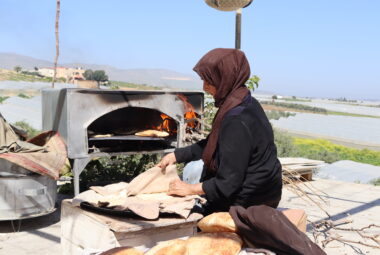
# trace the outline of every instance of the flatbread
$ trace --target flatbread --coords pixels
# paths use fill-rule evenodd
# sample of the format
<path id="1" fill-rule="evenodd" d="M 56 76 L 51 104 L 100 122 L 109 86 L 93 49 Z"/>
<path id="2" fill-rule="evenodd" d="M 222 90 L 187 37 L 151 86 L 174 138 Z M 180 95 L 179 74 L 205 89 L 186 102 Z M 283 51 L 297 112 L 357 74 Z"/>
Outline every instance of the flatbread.
<path id="1" fill-rule="evenodd" d="M 143 252 L 138 250 L 134 248 L 128 247 L 115 247 L 117 248 L 113 248 L 102 253 L 99 255 L 144 255 L 144 253 Z"/>
<path id="2" fill-rule="evenodd" d="M 171 240 L 163 242 L 155 246 L 145 253 L 145 255 L 187 255 L 186 241 L 179 239 L 174 239 L 176 240 Z M 202 254 L 204 253 L 200 253 L 198 254 Z"/>
<path id="3" fill-rule="evenodd" d="M 94 138 L 100 138 L 111 137 L 114 135 L 110 134 L 98 134 L 91 137 Z"/>
<path id="4" fill-rule="evenodd" d="M 168 137 L 169 135 L 169 133 L 164 131 L 152 130 L 146 130 L 139 132 L 135 133 L 136 136 L 149 137 Z"/>
<path id="5" fill-rule="evenodd" d="M 187 251 L 187 255 L 200 255 L 198 254 L 207 255 L 236 255 L 240 253 L 243 242 L 240 237 L 234 233 L 220 232 L 218 233 L 202 233 L 195 236 L 189 238 L 186 242 Z"/>
<path id="6" fill-rule="evenodd" d="M 236 232 L 237 231 L 236 226 L 231 216 L 228 212 L 217 212 L 219 213 L 214 213 L 207 216 L 200 221 L 198 222 L 198 226 L 201 230 L 203 232 Z"/>

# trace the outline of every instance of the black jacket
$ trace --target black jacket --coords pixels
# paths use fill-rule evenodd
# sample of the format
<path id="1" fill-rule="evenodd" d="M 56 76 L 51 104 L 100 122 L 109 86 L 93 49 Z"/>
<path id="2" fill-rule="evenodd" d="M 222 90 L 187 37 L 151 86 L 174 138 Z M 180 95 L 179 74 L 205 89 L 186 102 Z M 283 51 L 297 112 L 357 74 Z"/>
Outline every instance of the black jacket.
<path id="1" fill-rule="evenodd" d="M 271 125 L 258 101 L 250 96 L 247 96 L 241 105 L 230 110 L 223 119 L 218 139 L 217 151 L 215 155 L 218 163 L 218 170 L 216 174 L 212 173 L 204 168 L 201 179 L 203 189 L 209 206 L 214 211 L 228 211 L 229 207 L 233 205 L 239 205 L 246 208 L 252 205 L 267 204 L 275 208 L 281 197 L 282 183 L 282 174 L 281 165 L 277 157 L 277 151 L 274 142 L 273 131 Z M 207 138 L 193 145 L 176 149 L 175 154 L 178 163 L 185 162 L 201 159 L 203 150 L 207 142 Z"/>

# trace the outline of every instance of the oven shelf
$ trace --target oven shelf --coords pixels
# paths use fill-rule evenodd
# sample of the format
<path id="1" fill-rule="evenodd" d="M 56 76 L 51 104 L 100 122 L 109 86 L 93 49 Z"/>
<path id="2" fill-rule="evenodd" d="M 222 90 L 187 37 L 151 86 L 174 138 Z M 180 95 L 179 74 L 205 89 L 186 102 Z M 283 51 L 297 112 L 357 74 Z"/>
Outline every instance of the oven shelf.
<path id="1" fill-rule="evenodd" d="M 147 137 L 132 135 L 128 135 L 124 136 L 119 136 L 101 137 L 95 137 L 89 138 L 89 141 L 103 141 L 122 140 L 130 140 L 137 141 L 135 140 L 144 141 L 165 141 L 171 138 L 169 137 Z"/>

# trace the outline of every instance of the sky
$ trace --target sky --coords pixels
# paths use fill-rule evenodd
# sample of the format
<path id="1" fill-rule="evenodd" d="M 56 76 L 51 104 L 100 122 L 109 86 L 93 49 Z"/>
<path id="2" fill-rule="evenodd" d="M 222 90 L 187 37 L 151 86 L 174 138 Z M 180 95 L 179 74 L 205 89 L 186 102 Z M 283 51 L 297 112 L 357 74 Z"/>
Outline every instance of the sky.
<path id="1" fill-rule="evenodd" d="M 380 99 L 380 0 L 375 0 L 254 0 L 252 4 L 243 10 L 242 21 L 242 49 L 250 61 L 252 75 L 257 75 L 261 78 L 260 89 L 286 95 L 335 98 L 342 97 L 361 99 Z M 60 63 L 78 62 L 96 64 L 106 64 L 121 68 L 163 68 L 196 75 L 191 69 L 201 57 L 211 49 L 220 47 L 232 49 L 235 45 L 235 13 L 218 11 L 210 7 L 202 0 L 148 0 L 144 1 L 120 0 L 61 0 L 60 37 Z M 0 52 L 8 52 L 53 61 L 55 53 L 54 23 L 55 19 L 55 0 L 0 0 Z"/>

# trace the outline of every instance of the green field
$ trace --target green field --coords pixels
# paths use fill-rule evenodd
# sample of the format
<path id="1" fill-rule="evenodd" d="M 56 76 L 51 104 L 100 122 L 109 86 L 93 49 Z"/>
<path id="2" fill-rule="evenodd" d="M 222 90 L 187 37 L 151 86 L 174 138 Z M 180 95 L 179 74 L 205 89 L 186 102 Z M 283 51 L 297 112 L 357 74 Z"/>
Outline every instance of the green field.
<path id="1" fill-rule="evenodd" d="M 275 141 L 278 151 L 278 157 L 303 157 L 311 159 L 320 160 L 330 163 L 341 160 L 350 160 L 362 163 L 371 164 L 371 165 L 380 166 L 380 152 L 366 149 L 357 149 L 335 144 L 327 140 L 321 139 L 311 139 L 294 137 L 285 132 L 274 129 L 275 137 Z"/>
<path id="2" fill-rule="evenodd" d="M 299 104 L 283 102 L 263 101 L 262 100 L 261 104 L 266 105 L 271 105 L 284 108 L 285 110 L 292 111 L 297 111 L 314 113 L 319 114 L 335 115 L 342 116 L 359 117 L 376 118 L 380 118 L 380 116 L 368 115 L 351 113 L 332 111 L 330 111 L 324 108 L 308 106 L 308 105 Z"/>
<path id="3" fill-rule="evenodd" d="M 52 82 L 52 78 L 50 77 L 41 77 L 36 75 L 19 73 L 13 71 L 5 70 L 1 70 L 0 75 L 0 80 L 18 81 L 37 82 Z M 57 79 L 57 82 L 65 82 L 65 79 L 61 78 Z"/>
<path id="4" fill-rule="evenodd" d="M 117 81 L 110 81 L 110 85 L 109 85 L 111 88 L 114 87 L 128 88 L 140 90 L 162 90 L 162 88 L 160 87 L 147 85 L 145 84 L 136 84 L 127 82 Z"/>

